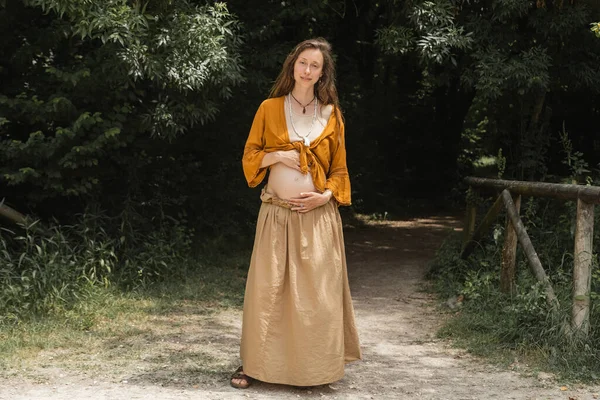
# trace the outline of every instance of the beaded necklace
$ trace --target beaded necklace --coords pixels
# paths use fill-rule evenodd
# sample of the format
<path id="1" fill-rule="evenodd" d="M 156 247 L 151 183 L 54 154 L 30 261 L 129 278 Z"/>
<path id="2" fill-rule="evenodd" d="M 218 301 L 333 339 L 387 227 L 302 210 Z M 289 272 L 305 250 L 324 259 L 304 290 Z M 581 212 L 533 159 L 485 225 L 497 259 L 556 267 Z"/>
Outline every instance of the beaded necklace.
<path id="1" fill-rule="evenodd" d="M 289 108 L 290 120 L 292 127 L 293 132 L 294 131 L 295 135 L 303 141 L 305 146 L 310 147 L 310 141 L 309 137 L 312 132 L 317 116 L 318 99 L 314 98 L 315 102 L 314 106 L 314 110 L 310 127 L 309 132 L 305 135 L 300 135 L 297 130 L 295 126 L 293 118 L 292 103 L 290 97 L 288 96 L 287 100 Z"/>

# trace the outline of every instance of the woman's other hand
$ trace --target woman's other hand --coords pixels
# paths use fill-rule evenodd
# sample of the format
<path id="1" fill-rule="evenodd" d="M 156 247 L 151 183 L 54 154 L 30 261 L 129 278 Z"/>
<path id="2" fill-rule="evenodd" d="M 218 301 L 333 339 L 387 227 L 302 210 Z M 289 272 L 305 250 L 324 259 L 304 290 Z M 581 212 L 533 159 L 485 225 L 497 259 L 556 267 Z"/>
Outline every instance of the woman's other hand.
<path id="1" fill-rule="evenodd" d="M 301 171 L 300 164 L 300 160 L 299 151 L 295 150 L 283 151 L 278 151 L 267 153 L 263 158 L 260 167 L 265 168 L 274 164 L 280 162 L 286 165 L 291 168 Z"/>
<path id="2" fill-rule="evenodd" d="M 295 150 L 283 151 L 277 151 L 277 160 L 282 163 L 290 167 L 299 171 L 301 170 L 300 165 L 300 160 L 299 151 Z"/>
<path id="3" fill-rule="evenodd" d="M 332 196 L 332 192 L 330 190 L 326 190 L 322 193 L 314 192 L 306 192 L 300 193 L 300 197 L 293 198 L 288 201 L 293 205 L 292 210 L 297 211 L 301 213 L 305 213 L 321 206 L 329 202 Z"/>

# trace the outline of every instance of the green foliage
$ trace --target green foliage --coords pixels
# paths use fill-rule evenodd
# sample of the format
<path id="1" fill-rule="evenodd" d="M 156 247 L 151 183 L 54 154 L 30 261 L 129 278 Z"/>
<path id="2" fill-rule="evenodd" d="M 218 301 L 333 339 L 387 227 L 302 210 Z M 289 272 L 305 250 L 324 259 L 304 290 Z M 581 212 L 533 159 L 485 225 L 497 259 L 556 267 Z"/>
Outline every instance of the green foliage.
<path id="1" fill-rule="evenodd" d="M 421 158 L 435 159 L 448 165 L 458 160 L 458 174 L 445 175 L 443 170 L 434 175 L 454 182 L 465 174 L 496 175 L 492 167 L 498 150 L 503 149 L 506 158 L 504 177 L 525 180 L 546 180 L 562 174 L 561 157 L 554 137 L 561 117 L 570 124 L 577 118 L 591 122 L 598 116 L 596 95 L 600 76 L 598 69 L 600 45 L 589 33 L 589 21 L 597 20 L 600 10 L 597 6 L 588 2 L 567 2 L 495 1 L 479 0 L 475 1 L 405 2 L 401 8 L 393 1 L 378 3 L 381 17 L 375 25 L 378 62 L 386 65 L 377 70 L 377 77 L 398 76 L 411 76 L 418 87 L 414 88 L 405 82 L 403 86 L 394 86 L 403 79 L 390 80 L 380 93 L 397 107 L 390 107 L 390 121 L 399 120 L 398 135 L 408 139 L 399 146 L 410 147 L 413 131 L 421 131 L 418 141 L 427 142 L 428 153 Z M 391 156 L 400 161 L 395 173 L 411 176 L 414 172 L 409 154 Z M 583 124 L 573 129 L 574 141 L 590 145 L 595 131 L 584 128 Z M 428 107 L 426 114 L 416 123 L 409 117 Z M 404 94 L 392 100 L 389 93 L 395 90 Z M 405 103 L 412 104 L 404 114 L 401 110 Z M 597 158 L 595 152 L 587 155 L 588 160 Z M 435 132 L 429 141 L 427 132 Z M 393 165 L 386 165 L 385 171 L 390 171 Z"/>
<path id="2" fill-rule="evenodd" d="M 502 155 L 502 151 L 501 147 L 498 151 L 497 159 L 498 173 L 498 179 L 502 179 L 503 176 L 506 169 L 506 158 Z"/>
<path id="3" fill-rule="evenodd" d="M 166 217 L 158 217 L 150 221 L 131 209 L 126 209 L 120 217 L 119 229 L 116 233 L 119 237 L 118 250 L 120 265 L 117 282 L 123 286 L 147 286 L 159 281 L 171 279 L 184 279 L 195 253 L 192 251 L 194 232 L 185 226 L 180 220 Z"/>
<path id="4" fill-rule="evenodd" d="M 530 47 L 517 55 L 511 54 L 511 50 L 503 50 L 496 48 L 483 49 L 473 54 L 476 63 L 473 71 L 463 75 L 463 81 L 489 99 L 495 100 L 509 92 L 514 91 L 522 95 L 534 89 L 547 89 L 550 81 L 549 71 L 551 59 L 543 47 Z M 507 75 L 512 79 L 506 79 Z"/>
<path id="5" fill-rule="evenodd" d="M 240 42 L 235 36 L 237 28 L 224 3 L 217 3 L 213 5 L 196 6 L 185 0 L 148 4 L 136 2 L 132 5 L 127 0 L 114 0 L 102 2 L 46 0 L 27 0 L 27 5 L 39 7 L 45 12 L 69 21 L 72 35 L 84 39 L 100 39 L 103 44 L 116 44 L 116 57 L 124 63 L 127 73 L 134 80 L 149 80 L 163 88 L 169 87 L 184 90 L 201 90 L 209 85 L 216 87 L 224 85 L 222 95 L 229 95 L 229 85 L 240 82 L 237 54 L 231 52 Z"/>
<path id="6" fill-rule="evenodd" d="M 565 156 L 563 163 L 569 167 L 570 179 L 569 183 L 577 184 L 579 180 L 583 180 L 588 184 L 592 184 L 592 180 L 591 175 L 584 176 L 590 173 L 589 165 L 583 156 L 583 152 L 574 150 L 573 145 L 563 123 L 563 128 L 561 132 L 559 132 L 560 141 L 562 145 Z"/>
<path id="7" fill-rule="evenodd" d="M 378 30 L 377 35 L 377 43 L 385 53 L 392 54 L 398 54 L 403 55 L 415 49 L 416 37 L 414 31 L 408 27 L 400 26 L 387 26 Z"/>
<path id="8" fill-rule="evenodd" d="M 463 27 L 456 26 L 454 18 L 455 9 L 451 2 L 447 1 L 425 1 L 420 4 L 417 4 L 412 11 L 410 19 L 420 37 L 416 43 L 416 47 L 423 60 L 430 61 L 441 64 L 450 60 L 454 65 L 458 64 L 452 52 L 470 49 L 472 42 L 470 33 L 466 33 Z"/>
<path id="9" fill-rule="evenodd" d="M 466 146 L 467 154 L 462 153 L 457 147 L 445 146 L 446 151 L 455 151 L 462 172 L 470 173 L 479 168 L 468 163 L 495 156 L 499 148 L 504 148 L 507 159 L 506 176 L 521 179 L 545 179 L 547 175 L 557 173 L 555 168 L 560 162 L 551 139 L 556 129 L 555 117 L 558 113 L 568 119 L 578 103 L 587 109 L 587 115 L 597 115 L 592 98 L 567 104 L 557 98 L 580 92 L 597 92 L 600 76 L 596 67 L 599 61 L 600 47 L 589 34 L 589 20 L 595 20 L 600 11 L 597 6 L 583 2 L 528 2 L 511 0 L 507 1 L 450 1 L 438 2 L 418 1 L 408 3 L 393 14 L 389 24 L 379 29 L 377 43 L 384 53 L 392 55 L 402 62 L 415 62 L 408 57 L 428 48 L 430 53 L 421 53 L 421 60 L 434 61 L 423 65 L 428 69 L 420 84 L 434 87 L 433 93 L 445 93 L 445 105 L 435 102 L 435 115 L 441 119 L 434 129 L 445 130 L 451 125 L 463 131 L 464 138 L 455 137 L 457 141 L 473 135 L 479 122 L 486 121 L 486 132 L 480 131 L 477 148 Z M 428 45 L 419 49 L 416 43 L 428 37 L 443 38 L 444 47 L 438 48 L 430 40 Z M 582 141 L 594 132 L 580 132 L 577 137 Z M 459 121 L 452 125 L 453 118 L 448 115 L 456 114 Z M 437 64 L 444 68 L 431 68 Z M 459 42 L 453 43 L 453 36 Z"/>
<path id="10" fill-rule="evenodd" d="M 1 62 L 0 75 L 5 83 L 0 91 L 0 184 L 14 188 L 35 204 L 44 199 L 60 196 L 94 197 L 108 185 L 129 185 L 128 180 L 141 173 L 132 169 L 152 166 L 159 159 L 145 156 L 144 163 L 132 165 L 130 155 L 147 153 L 165 146 L 148 138 L 175 140 L 183 134 L 214 119 L 222 101 L 231 96 L 231 88 L 242 81 L 238 50 L 240 45 L 239 27 L 223 3 L 199 6 L 184 0 L 149 4 L 142 7 L 140 2 L 117 0 L 105 2 L 33 0 L 0 8 L 3 36 L 10 38 L 0 46 L 5 57 Z"/>
<path id="11" fill-rule="evenodd" d="M 436 286 L 436 290 L 444 295 L 455 295 L 461 293 L 463 289 L 463 283 L 467 275 L 475 273 L 479 270 L 478 262 L 472 258 L 465 260 L 460 257 L 460 252 L 455 251 L 461 247 L 462 241 L 460 235 L 450 235 L 436 253 L 436 256 L 432 262 L 428 273 L 430 278 L 434 278 L 434 282 Z"/>
<path id="12" fill-rule="evenodd" d="M 456 52 L 465 50 L 470 48 L 472 41 L 470 34 L 465 32 L 465 28 L 455 25 L 455 8 L 451 1 L 422 1 L 416 3 L 408 12 L 406 25 L 400 25 L 394 24 L 378 29 L 376 42 L 386 54 L 398 54 L 402 55 L 414 50 L 424 63 L 442 64 L 449 61 L 456 65 Z"/>
<path id="13" fill-rule="evenodd" d="M 532 2 L 528 1 L 510 0 L 502 0 L 495 2 L 495 9 L 494 19 L 503 22 L 508 22 L 515 18 L 520 18 L 526 16 L 532 7 Z"/>
<path id="14" fill-rule="evenodd" d="M 591 26 L 590 30 L 595 34 L 597 38 L 600 38 L 600 23 L 592 23 Z"/>

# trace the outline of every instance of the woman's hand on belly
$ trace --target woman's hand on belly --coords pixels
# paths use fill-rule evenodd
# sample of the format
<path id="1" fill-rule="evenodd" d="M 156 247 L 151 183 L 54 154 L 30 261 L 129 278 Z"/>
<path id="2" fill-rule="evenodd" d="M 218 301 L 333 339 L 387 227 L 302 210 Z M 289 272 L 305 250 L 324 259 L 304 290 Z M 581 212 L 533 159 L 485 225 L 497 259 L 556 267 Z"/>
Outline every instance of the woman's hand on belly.
<path id="1" fill-rule="evenodd" d="M 289 200 L 289 202 L 293 205 L 292 210 L 297 211 L 301 213 L 305 213 L 321 206 L 329 202 L 332 196 L 332 192 L 330 190 L 326 190 L 324 193 L 312 192 L 306 192 L 300 193 L 300 197 L 296 197 Z"/>
<path id="2" fill-rule="evenodd" d="M 291 168 L 295 169 L 299 171 L 301 170 L 300 165 L 300 159 L 298 150 L 294 150 L 282 151 L 277 151 L 277 157 L 278 161 L 282 163 Z"/>
<path id="3" fill-rule="evenodd" d="M 276 151 L 267 153 L 262 159 L 260 167 L 263 168 L 276 165 L 280 163 L 299 171 L 301 170 L 300 165 L 300 161 L 299 152 L 294 149 L 287 151 Z"/>

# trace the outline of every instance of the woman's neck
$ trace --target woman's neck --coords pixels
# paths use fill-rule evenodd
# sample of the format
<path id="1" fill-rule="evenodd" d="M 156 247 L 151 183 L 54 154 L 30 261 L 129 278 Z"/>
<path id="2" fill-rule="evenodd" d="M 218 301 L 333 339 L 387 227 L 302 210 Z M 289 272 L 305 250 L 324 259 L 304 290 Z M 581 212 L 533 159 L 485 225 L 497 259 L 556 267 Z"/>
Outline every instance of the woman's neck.
<path id="1" fill-rule="evenodd" d="M 314 94 L 314 89 L 313 87 L 303 88 L 296 86 L 292 89 L 292 94 L 296 100 L 303 104 L 306 104 L 310 102 L 314 99 L 315 95 Z"/>

